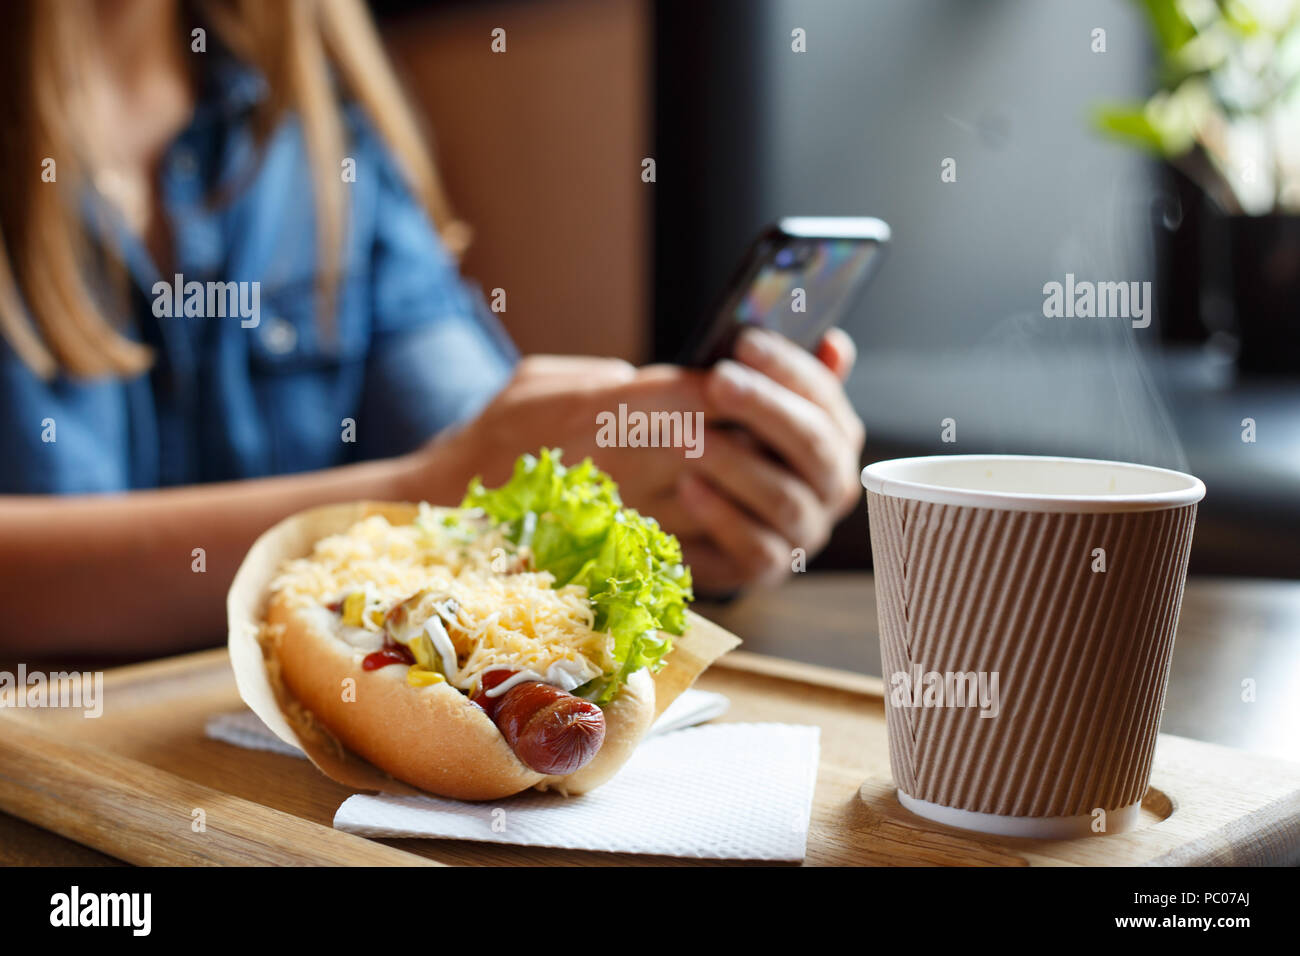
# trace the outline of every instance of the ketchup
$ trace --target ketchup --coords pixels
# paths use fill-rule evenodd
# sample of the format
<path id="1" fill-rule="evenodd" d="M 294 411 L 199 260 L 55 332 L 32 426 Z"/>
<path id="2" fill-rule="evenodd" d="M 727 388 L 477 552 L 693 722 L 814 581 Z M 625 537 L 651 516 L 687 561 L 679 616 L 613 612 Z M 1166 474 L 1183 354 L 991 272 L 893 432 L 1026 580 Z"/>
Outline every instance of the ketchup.
<path id="1" fill-rule="evenodd" d="M 494 669 L 484 673 L 480 679 L 480 687 L 470 700 L 482 708 L 492 718 L 496 709 L 501 702 L 504 696 L 488 697 L 486 692 L 492 689 L 518 672 L 506 669 Z"/>
<path id="2" fill-rule="evenodd" d="M 362 666 L 365 671 L 372 671 L 393 664 L 403 664 L 410 665 L 414 663 L 414 657 L 406 647 L 390 643 L 378 650 L 367 655 L 363 660 Z"/>

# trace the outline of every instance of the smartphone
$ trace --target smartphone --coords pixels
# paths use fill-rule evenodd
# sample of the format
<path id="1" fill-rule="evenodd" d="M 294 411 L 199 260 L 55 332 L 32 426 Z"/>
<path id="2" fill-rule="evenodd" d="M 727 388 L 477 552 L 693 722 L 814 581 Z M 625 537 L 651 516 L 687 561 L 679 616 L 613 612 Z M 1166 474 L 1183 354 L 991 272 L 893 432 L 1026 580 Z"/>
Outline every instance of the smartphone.
<path id="1" fill-rule="evenodd" d="M 864 217 L 788 217 L 766 228 L 749 248 L 712 315 L 689 340 L 677 364 L 703 368 L 731 355 L 740 332 L 752 325 L 777 331 L 810 351 L 850 309 L 877 270 L 890 237 L 890 227 L 880 219 Z"/>

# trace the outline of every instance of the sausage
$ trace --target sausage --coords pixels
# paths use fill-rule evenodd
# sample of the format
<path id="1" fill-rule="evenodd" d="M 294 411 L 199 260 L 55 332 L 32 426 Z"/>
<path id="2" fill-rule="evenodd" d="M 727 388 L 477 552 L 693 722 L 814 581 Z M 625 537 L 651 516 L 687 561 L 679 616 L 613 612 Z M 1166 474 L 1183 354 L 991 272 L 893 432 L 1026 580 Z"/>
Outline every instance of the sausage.
<path id="1" fill-rule="evenodd" d="M 495 719 L 498 727 L 521 761 L 535 771 L 550 775 L 568 775 L 583 767 L 594 758 L 603 743 L 606 731 L 604 714 L 597 705 L 540 682 L 524 682 L 510 689 L 496 709 Z"/>
<path id="2" fill-rule="evenodd" d="M 535 681 L 521 682 L 497 698 L 487 697 L 485 692 L 511 676 L 512 671 L 496 670 L 484 674 L 481 687 L 474 699 L 491 717 L 521 762 L 536 772 L 552 775 L 568 775 L 586 765 L 598 752 L 603 742 L 606 728 L 603 711 L 595 704 L 562 691 L 551 685 Z"/>

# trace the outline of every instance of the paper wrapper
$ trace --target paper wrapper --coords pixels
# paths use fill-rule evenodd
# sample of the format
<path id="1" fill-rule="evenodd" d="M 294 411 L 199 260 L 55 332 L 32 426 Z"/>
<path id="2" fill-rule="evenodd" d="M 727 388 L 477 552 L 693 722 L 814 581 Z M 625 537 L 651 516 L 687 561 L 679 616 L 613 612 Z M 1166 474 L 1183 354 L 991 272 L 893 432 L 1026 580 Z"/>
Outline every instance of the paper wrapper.
<path id="1" fill-rule="evenodd" d="M 270 585 L 285 561 L 309 555 L 319 539 L 344 531 L 366 517 L 379 514 L 394 524 L 409 524 L 418 514 L 418 506 L 410 503 L 359 502 L 314 508 L 285 519 L 264 533 L 246 554 L 227 595 L 229 654 L 241 698 L 279 739 L 302 750 L 326 776 L 353 789 L 412 795 L 421 791 L 395 779 L 342 746 L 304 711 L 280 685 L 273 663 L 265 658 L 259 637 L 270 594 Z M 654 677 L 656 692 L 656 718 L 716 659 L 739 644 L 739 638 L 694 613 L 688 613 L 689 627 L 685 634 L 677 638 L 664 666 Z"/>
<path id="2" fill-rule="evenodd" d="M 868 492 L 871 544 L 874 559 L 891 768 L 897 787 L 906 795 L 943 806 L 982 813 L 1029 817 L 1069 817 L 1130 806 L 1141 800 L 1147 788 L 1162 709 L 1197 506 L 1118 514 L 1035 513 L 937 504 Z M 897 706 L 895 675 L 906 672 L 913 681 L 918 672 L 998 672 L 1000 713 L 981 718 L 980 707 Z M 1093 571 L 1095 548 L 1105 549 L 1106 571 Z"/>

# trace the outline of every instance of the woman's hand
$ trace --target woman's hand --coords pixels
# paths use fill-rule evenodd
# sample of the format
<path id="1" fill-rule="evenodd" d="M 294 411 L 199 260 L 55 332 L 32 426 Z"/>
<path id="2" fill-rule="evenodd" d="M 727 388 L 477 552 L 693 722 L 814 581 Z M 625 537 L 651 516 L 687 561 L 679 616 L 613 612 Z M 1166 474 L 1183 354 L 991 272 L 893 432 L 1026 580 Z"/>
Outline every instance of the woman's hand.
<path id="1" fill-rule="evenodd" d="M 795 548 L 810 555 L 823 548 L 835 522 L 858 501 L 857 470 L 865 432 L 841 387 L 854 362 L 853 344 L 837 329 L 827 336 L 815 357 L 774 333 L 751 331 L 742 336 L 735 361 L 724 361 L 709 372 L 664 365 L 637 369 L 620 360 L 553 356 L 525 357 L 509 384 L 477 418 L 431 442 L 424 453 L 433 488 L 460 488 L 477 473 L 490 485 L 505 481 L 518 454 L 544 446 L 561 448 L 570 462 L 589 456 L 616 479 L 625 503 L 657 519 L 680 538 L 699 590 L 717 592 L 778 580 L 791 570 Z M 707 425 L 703 433 L 685 432 L 696 441 L 696 449 L 598 444 L 602 412 L 618 418 L 622 405 L 626 415 L 677 412 L 694 427 L 698 416 Z M 717 428 L 722 421 L 741 425 L 741 430 Z"/>
<path id="2" fill-rule="evenodd" d="M 444 499 L 455 504 L 471 477 L 479 474 L 490 487 L 506 481 L 518 456 L 545 446 L 561 449 L 570 464 L 588 456 L 618 481 L 623 501 L 666 523 L 667 503 L 674 498 L 684 459 L 682 448 L 646 448 L 598 444 L 600 414 L 608 412 L 616 417 L 622 404 L 630 411 L 678 411 L 683 417 L 706 410 L 705 372 L 670 367 L 639 370 L 619 359 L 538 355 L 522 358 L 510 382 L 477 417 L 435 438 L 424 450 L 430 487 L 456 489 Z M 413 491 L 413 496 L 430 496 L 430 491 Z"/>
<path id="3" fill-rule="evenodd" d="M 727 589 L 775 582 L 791 572 L 797 548 L 810 557 L 824 547 L 836 522 L 860 500 L 858 469 L 866 430 L 841 387 L 857 357 L 852 341 L 842 330 L 833 330 L 822 340 L 815 356 L 775 333 L 753 328 L 740 337 L 735 361 L 724 360 L 710 371 L 705 394 L 726 420 L 743 426 L 743 431 L 709 429 L 703 454 L 679 480 L 680 501 L 692 525 L 680 532 L 691 568 L 704 589 Z"/>

